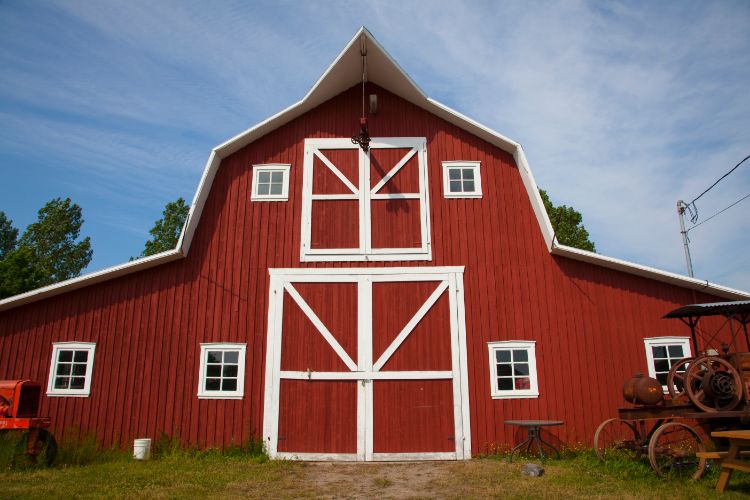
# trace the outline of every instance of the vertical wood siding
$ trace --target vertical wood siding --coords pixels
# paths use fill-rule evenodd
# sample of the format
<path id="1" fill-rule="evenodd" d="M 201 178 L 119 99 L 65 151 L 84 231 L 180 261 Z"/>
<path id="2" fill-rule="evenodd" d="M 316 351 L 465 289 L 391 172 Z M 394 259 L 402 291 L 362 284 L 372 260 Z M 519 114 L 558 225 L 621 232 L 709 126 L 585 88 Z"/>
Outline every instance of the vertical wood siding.
<path id="1" fill-rule="evenodd" d="M 563 442 L 590 442 L 597 423 L 617 412 L 622 382 L 636 372 L 647 372 L 643 337 L 689 334 L 680 321 L 659 319 L 678 305 L 719 300 L 712 296 L 548 254 L 512 156 L 372 84 L 368 91 L 379 95 L 379 113 L 369 118 L 372 137 L 427 137 L 432 262 L 304 263 L 299 262 L 304 139 L 308 137 L 348 137 L 358 131 L 360 88 L 352 88 L 223 160 L 214 182 L 188 258 L 0 313 L 0 379 L 30 378 L 47 384 L 53 341 L 97 342 L 90 398 L 44 397 L 41 412 L 53 418 L 53 432 L 94 433 L 105 447 L 117 442 L 127 447 L 133 438 L 167 433 L 197 446 L 225 446 L 261 435 L 269 268 L 294 267 L 464 266 L 472 448 L 474 453 L 492 450 L 515 440 L 503 420 L 513 418 L 554 418 L 566 421 L 557 433 Z M 540 394 L 538 399 L 492 400 L 486 342 L 498 340 L 535 340 Z M 199 345 L 203 342 L 247 342 L 245 397 L 241 400 L 198 400 Z M 303 410 L 325 441 L 325 433 L 351 424 L 347 432 L 330 441 L 331 451 L 344 452 L 356 448 L 355 383 L 315 382 L 320 404 Z M 441 162 L 449 160 L 480 160 L 484 196 L 480 199 L 444 199 Z M 291 163 L 289 202 L 250 202 L 252 164 Z M 419 243 L 408 239 L 413 206 L 391 211 L 386 204 L 373 210 L 375 243 L 395 240 L 407 247 Z M 325 218 L 313 223 L 313 243 L 317 230 L 339 245 L 356 246 L 356 217 L 348 218 L 335 206 Z M 427 405 L 443 401 L 441 382 L 416 382 L 397 390 L 383 382 L 375 397 L 414 399 L 411 388 L 429 384 L 431 390 L 419 392 Z M 398 408 L 376 415 L 376 427 L 384 431 L 377 450 L 397 451 L 400 433 L 388 428 L 388 415 L 398 414 Z M 295 409 L 294 392 L 302 382 L 284 381 L 290 388 L 281 408 Z M 435 428 L 451 429 L 453 415 L 437 413 Z M 290 436 L 304 431 L 291 416 L 281 426 Z M 336 415 L 323 412 L 331 397 L 340 399 Z M 320 192 L 339 192 L 333 183 L 320 178 Z M 402 415 L 410 429 L 426 416 Z M 413 182 L 406 168 L 400 181 L 406 191 Z M 346 321 L 331 310 L 330 322 Z M 446 307 L 439 301 L 434 315 Z M 349 178 L 356 184 L 357 176 L 348 171 Z M 320 443 L 302 443 L 313 448 Z"/>

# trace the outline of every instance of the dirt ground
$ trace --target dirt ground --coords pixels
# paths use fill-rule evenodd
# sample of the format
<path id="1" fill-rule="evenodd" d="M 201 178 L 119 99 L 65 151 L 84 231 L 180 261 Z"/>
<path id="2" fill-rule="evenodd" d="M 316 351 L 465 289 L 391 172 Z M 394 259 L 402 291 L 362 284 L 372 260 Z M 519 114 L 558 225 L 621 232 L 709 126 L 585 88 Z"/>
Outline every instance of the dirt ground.
<path id="1" fill-rule="evenodd" d="M 419 462 L 417 463 L 385 463 L 345 464 L 311 463 L 304 468 L 304 475 L 315 494 L 330 495 L 331 498 L 428 498 L 442 497 L 440 485 L 445 479 L 455 475 L 455 469 L 461 465 L 454 462 Z"/>

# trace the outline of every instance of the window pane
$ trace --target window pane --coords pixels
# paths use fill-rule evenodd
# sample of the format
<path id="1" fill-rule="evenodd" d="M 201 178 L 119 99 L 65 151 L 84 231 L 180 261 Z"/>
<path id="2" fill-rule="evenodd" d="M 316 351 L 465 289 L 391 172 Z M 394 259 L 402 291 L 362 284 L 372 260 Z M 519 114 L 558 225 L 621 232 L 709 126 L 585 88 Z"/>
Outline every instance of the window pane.
<path id="1" fill-rule="evenodd" d="M 513 358 L 514 362 L 527 362 L 528 360 L 528 352 L 525 350 L 514 350 L 513 353 Z"/>
<path id="2" fill-rule="evenodd" d="M 83 377 L 73 377 L 69 380 L 71 380 L 70 385 L 70 389 L 82 389 L 84 388 L 85 378 Z"/>
<path id="3" fill-rule="evenodd" d="M 498 390 L 502 391 L 507 390 L 513 390 L 513 382 L 512 378 L 498 378 L 497 381 L 498 386 Z"/>
<path id="4" fill-rule="evenodd" d="M 235 379 L 224 379 L 222 385 L 222 391 L 236 391 L 237 389 L 237 380 Z"/>
<path id="5" fill-rule="evenodd" d="M 667 372 L 670 370 L 670 366 L 668 360 L 655 360 L 654 365 L 656 373 L 661 372 Z"/>
<path id="6" fill-rule="evenodd" d="M 668 374 L 666 373 L 658 373 L 656 378 L 657 378 L 662 385 L 667 385 L 667 380 Z"/>
<path id="7" fill-rule="evenodd" d="M 665 346 L 653 346 L 652 349 L 653 357 L 656 358 L 666 358 L 667 356 L 667 351 Z"/>
<path id="8" fill-rule="evenodd" d="M 460 169 L 456 168 L 452 168 L 448 170 L 449 176 L 449 180 L 460 180 L 461 178 L 461 173 Z"/>
<path id="9" fill-rule="evenodd" d="M 73 351 L 65 350 L 61 351 L 59 351 L 58 361 L 63 362 L 71 362 L 73 358 Z"/>
<path id="10" fill-rule="evenodd" d="M 511 354 L 509 350 L 496 350 L 496 361 L 500 363 L 504 362 L 508 364 L 511 360 Z"/>
<path id="11" fill-rule="evenodd" d="M 268 184 L 259 184 L 258 186 L 258 190 L 257 194 L 262 195 L 268 195 L 270 190 L 270 185 Z"/>
<path id="12" fill-rule="evenodd" d="M 238 374 L 238 366 L 236 365 L 225 365 L 223 368 L 223 377 L 232 377 L 236 378 Z"/>
<path id="13" fill-rule="evenodd" d="M 229 351 L 224 353 L 224 362 L 228 364 L 236 364 L 238 363 L 238 359 L 239 353 L 238 351 Z"/>
<path id="14" fill-rule="evenodd" d="M 684 353 L 683 348 L 681 345 L 669 345 L 668 348 L 669 356 L 672 358 L 682 358 L 684 357 Z"/>
<path id="15" fill-rule="evenodd" d="M 69 378 L 67 377 L 57 377 L 55 378 L 54 387 L 57 389 L 66 389 L 68 388 Z"/>
<path id="16" fill-rule="evenodd" d="M 260 171 L 258 174 L 258 179 L 259 183 L 269 183 L 271 178 L 271 173 L 267 171 Z"/>
<path id="17" fill-rule="evenodd" d="M 282 193 L 282 185 L 280 184 L 271 184 L 270 189 L 270 194 L 275 195 L 281 195 Z"/>
<path id="18" fill-rule="evenodd" d="M 463 177 L 464 181 L 469 180 L 474 180 L 474 173 L 473 169 L 463 169 Z"/>
<path id="19" fill-rule="evenodd" d="M 88 351 L 75 351 L 74 360 L 76 362 L 86 362 L 88 358 Z"/>
<path id="20" fill-rule="evenodd" d="M 208 351 L 207 356 L 207 363 L 221 363 L 222 359 L 222 352 L 220 351 Z"/>
<path id="21" fill-rule="evenodd" d="M 520 377 L 522 378 L 517 378 L 515 381 L 515 389 L 518 390 L 526 390 L 530 389 L 530 378 L 526 377 Z"/>
<path id="22" fill-rule="evenodd" d="M 277 172 L 272 172 L 271 181 L 273 183 L 282 183 L 283 181 L 283 172 L 275 171 Z"/>
<path id="23" fill-rule="evenodd" d="M 529 374 L 529 365 L 526 363 L 519 363 L 514 365 L 514 375 L 519 376 L 528 376 Z"/>
<path id="24" fill-rule="evenodd" d="M 461 191 L 461 181 L 450 181 L 450 192 L 456 192 L 460 193 Z"/>
<path id="25" fill-rule="evenodd" d="M 220 389 L 220 385 L 221 379 L 215 378 L 207 378 L 205 384 L 205 389 L 208 391 L 217 391 Z"/>
<path id="26" fill-rule="evenodd" d="M 80 376 L 85 376 L 86 372 L 86 366 L 88 365 L 81 363 L 75 363 L 77 364 L 73 364 L 73 375 Z"/>
<path id="27" fill-rule="evenodd" d="M 497 375 L 500 376 L 510 376 L 512 375 L 512 371 L 511 366 L 510 364 L 498 364 L 497 367 Z"/>
<path id="28" fill-rule="evenodd" d="M 464 192 L 474 192 L 475 190 L 474 180 L 467 181 L 465 180 L 463 184 L 463 188 Z"/>
<path id="29" fill-rule="evenodd" d="M 206 370 L 206 376 L 209 377 L 219 377 L 221 374 L 221 365 L 207 365 Z"/>
<path id="30" fill-rule="evenodd" d="M 59 375 L 70 375 L 71 371 L 71 364 L 63 363 L 59 363 L 57 366 L 56 374 Z"/>

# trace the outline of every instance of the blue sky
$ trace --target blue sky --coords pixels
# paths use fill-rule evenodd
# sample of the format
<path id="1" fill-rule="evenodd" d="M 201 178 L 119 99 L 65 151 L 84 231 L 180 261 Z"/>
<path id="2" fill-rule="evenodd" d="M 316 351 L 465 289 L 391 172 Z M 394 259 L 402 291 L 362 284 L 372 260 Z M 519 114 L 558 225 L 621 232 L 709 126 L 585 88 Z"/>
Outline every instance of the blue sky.
<path id="1" fill-rule="evenodd" d="M 555 201 L 579 208 L 600 253 L 680 273 L 686 272 L 675 207 L 677 199 L 691 200 L 750 152 L 750 2 L 733 2 L 371 2 L 170 2 L 0 1 L 0 206 L 22 231 L 48 199 L 69 196 L 84 209 L 84 234 L 91 236 L 95 256 L 87 272 L 121 263 L 140 252 L 151 228 L 167 201 L 192 197 L 211 148 L 300 99 L 362 24 L 375 36 L 427 94 L 523 144 L 536 179 Z M 750 291 L 750 199 L 690 232 L 695 277 Z M 750 161 L 698 201 L 700 221 L 750 192 Z"/>

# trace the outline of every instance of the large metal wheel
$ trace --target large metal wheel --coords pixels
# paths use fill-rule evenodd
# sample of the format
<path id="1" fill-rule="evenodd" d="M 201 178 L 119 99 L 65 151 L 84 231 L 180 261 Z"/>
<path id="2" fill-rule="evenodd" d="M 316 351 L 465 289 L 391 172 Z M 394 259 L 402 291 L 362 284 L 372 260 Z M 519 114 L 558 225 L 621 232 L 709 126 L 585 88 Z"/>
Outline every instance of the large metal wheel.
<path id="1" fill-rule="evenodd" d="M 668 374 L 667 381 L 667 387 L 672 400 L 676 400 L 686 396 L 685 385 L 685 373 L 689 367 L 690 363 L 696 358 L 688 357 L 680 360 L 672 366 Z"/>
<path id="2" fill-rule="evenodd" d="M 652 468 L 659 477 L 691 477 L 696 480 L 702 476 L 706 467 L 706 458 L 697 458 L 696 453 L 706 449 L 705 443 L 696 430 L 686 424 L 677 422 L 672 422 L 661 425 L 652 435 L 648 448 L 648 457 Z"/>
<path id="3" fill-rule="evenodd" d="M 604 461 L 619 457 L 631 459 L 636 459 L 640 457 L 643 451 L 640 437 L 637 428 L 633 423 L 617 418 L 613 418 L 603 421 L 595 432 L 594 439 L 594 446 L 596 454 L 600 461 Z"/>
<path id="4" fill-rule="evenodd" d="M 728 361 L 716 356 L 703 356 L 691 363 L 684 376 L 684 384 L 685 390 L 691 402 L 701 409 L 707 412 L 726 411 L 734 409 L 740 402 L 743 396 L 743 387 L 740 375 L 737 371 Z"/>

